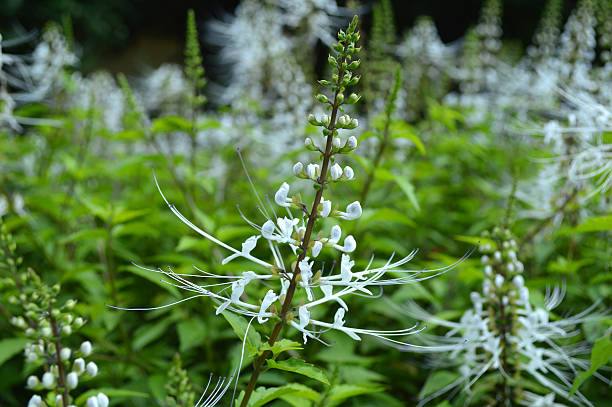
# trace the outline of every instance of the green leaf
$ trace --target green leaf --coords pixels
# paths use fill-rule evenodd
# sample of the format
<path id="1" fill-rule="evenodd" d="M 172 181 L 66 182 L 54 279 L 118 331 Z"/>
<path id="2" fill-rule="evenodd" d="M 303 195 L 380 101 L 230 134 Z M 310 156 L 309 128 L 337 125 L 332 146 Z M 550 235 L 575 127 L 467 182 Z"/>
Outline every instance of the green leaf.
<path id="1" fill-rule="evenodd" d="M 206 327 L 200 320 L 192 318 L 181 322 L 177 325 L 177 329 L 180 345 L 180 351 L 182 352 L 186 351 L 203 343 L 203 339 L 206 334 Z"/>
<path id="2" fill-rule="evenodd" d="M 394 181 L 402 190 L 407 197 L 414 208 L 418 211 L 420 211 L 420 207 L 416 197 L 414 186 L 409 182 L 406 176 L 394 174 L 387 170 L 382 168 L 378 168 L 375 173 L 376 178 L 383 180 L 387 180 Z"/>
<path id="3" fill-rule="evenodd" d="M 438 371 L 432 373 L 428 378 L 419 395 L 419 398 L 424 398 L 445 387 L 457 380 L 460 376 L 457 372 L 443 371 Z"/>
<path id="4" fill-rule="evenodd" d="M 418 211 L 420 211 L 420 206 L 416 197 L 414 186 L 405 178 L 401 177 L 403 176 L 396 175 L 394 178 L 395 181 L 405 194 L 408 198 L 413 207 Z"/>
<path id="5" fill-rule="evenodd" d="M 197 123 L 197 127 L 199 130 L 203 130 L 218 129 L 222 127 L 222 125 L 220 121 L 215 119 L 209 118 L 205 118 L 207 119 L 202 120 Z"/>
<path id="6" fill-rule="evenodd" d="M 587 219 L 579 225 L 574 228 L 574 232 L 579 233 L 610 231 L 612 230 L 612 214 L 607 216 L 593 217 Z"/>
<path id="7" fill-rule="evenodd" d="M 330 383 L 323 370 L 316 366 L 299 359 L 289 359 L 281 361 L 276 361 L 272 359 L 267 360 L 268 367 L 295 373 L 305 376 L 329 385 Z"/>
<path id="8" fill-rule="evenodd" d="M 272 351 L 274 358 L 280 354 L 287 351 L 294 350 L 299 350 L 303 349 L 302 345 L 298 342 L 286 339 L 283 339 L 276 342 L 271 347 L 266 341 L 259 349 L 260 354 L 266 351 Z"/>
<path id="9" fill-rule="evenodd" d="M 153 121 L 151 125 L 151 131 L 155 133 L 167 133 L 180 131 L 181 132 L 190 132 L 192 129 L 192 123 L 182 117 L 178 116 L 163 116 L 165 117 L 158 118 Z"/>
<path id="10" fill-rule="evenodd" d="M 394 122 L 391 127 L 392 137 L 396 139 L 399 138 L 406 139 L 412 142 L 415 146 L 421 155 L 426 155 L 426 150 L 424 145 L 422 141 L 416 133 L 413 127 L 408 125 L 403 122 Z M 397 123 L 401 123 L 403 124 L 398 126 Z"/>
<path id="11" fill-rule="evenodd" d="M 383 391 L 383 386 L 370 386 L 358 385 L 346 384 L 342 384 L 333 387 L 330 391 L 328 395 L 328 402 L 324 405 L 327 407 L 331 407 L 336 406 L 348 399 L 356 396 L 375 393 Z"/>
<path id="12" fill-rule="evenodd" d="M 28 340 L 24 338 L 11 338 L 0 341 L 0 366 L 17 354 L 23 351 L 26 344 Z"/>
<path id="13" fill-rule="evenodd" d="M 575 380 L 569 394 L 573 396 L 582 384 L 590 377 L 601 367 L 609 363 L 612 357 L 612 342 L 608 336 L 598 339 L 595 343 L 591 355 L 591 367 L 586 371 L 581 373 Z"/>
<path id="14" fill-rule="evenodd" d="M 291 383 L 281 387 L 268 388 L 260 387 L 255 390 L 252 395 L 248 405 L 250 407 L 261 407 L 272 401 L 287 395 L 292 395 L 311 400 L 316 400 L 321 396 L 317 392 L 303 385 L 295 383 Z M 236 405 L 239 405 L 243 395 L 242 393 L 241 396 L 236 401 Z"/>
<path id="15" fill-rule="evenodd" d="M 377 224 L 380 222 L 385 222 L 401 224 L 407 226 L 413 227 L 416 226 L 415 222 L 403 213 L 399 211 L 389 208 L 381 208 L 379 209 L 368 209 L 364 210 L 362 217 L 363 223 L 367 225 Z"/>
<path id="16" fill-rule="evenodd" d="M 173 322 L 170 318 L 166 318 L 152 325 L 145 325 L 138 329 L 135 334 L 132 343 L 132 348 L 135 350 L 139 350 L 143 348 L 150 343 L 162 336 L 168 328 Z"/>
<path id="17" fill-rule="evenodd" d="M 108 396 L 109 398 L 114 400 L 117 399 L 142 398 L 150 398 L 149 394 L 137 391 L 109 388 L 99 388 L 90 390 L 80 395 L 76 400 L 75 404 L 80 405 L 84 405 L 88 397 L 94 396 L 101 392 Z"/>
<path id="18" fill-rule="evenodd" d="M 135 210 L 120 210 L 113 214 L 113 224 L 117 225 L 120 224 L 125 223 L 129 221 L 145 215 L 145 214 L 149 212 L 149 209 L 139 209 Z"/>
<path id="19" fill-rule="evenodd" d="M 245 333 L 247 330 L 248 322 L 242 317 L 237 315 L 230 312 L 223 312 L 222 314 L 231 326 L 234 332 L 242 342 L 244 339 Z M 248 330 L 247 339 L 247 345 L 250 347 L 251 351 L 256 352 L 262 344 L 261 336 L 255 329 L 252 325 Z"/>

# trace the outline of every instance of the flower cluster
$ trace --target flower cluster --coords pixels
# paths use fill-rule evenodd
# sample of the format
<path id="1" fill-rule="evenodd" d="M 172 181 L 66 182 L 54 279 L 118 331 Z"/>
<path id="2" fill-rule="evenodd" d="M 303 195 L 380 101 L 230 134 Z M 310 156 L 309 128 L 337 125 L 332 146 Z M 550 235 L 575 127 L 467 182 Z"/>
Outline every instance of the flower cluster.
<path id="1" fill-rule="evenodd" d="M 262 325 L 271 319 L 284 321 L 303 334 L 304 341 L 313 338 L 318 340 L 321 332 L 333 329 L 344 333 L 357 340 L 363 335 L 369 335 L 397 343 L 404 343 L 394 338 L 418 332 L 415 327 L 393 331 L 370 330 L 345 326 L 345 317 L 348 307 L 343 298 L 352 294 L 374 296 L 371 287 L 404 284 L 431 277 L 434 272 L 406 270 L 402 268 L 417 252 L 412 252 L 406 257 L 396 260 L 392 258 L 377 267 L 372 261 L 364 268 L 355 270 L 355 262 L 350 256 L 358 245 L 353 235 L 344 235 L 340 224 L 334 224 L 328 229 L 315 229 L 324 219 L 357 220 L 363 212 L 358 200 L 338 208 L 323 194 L 333 183 L 352 181 L 355 176 L 352 167 L 339 165 L 339 157 L 356 149 L 358 143 L 354 136 L 343 136 L 344 132 L 358 127 L 358 121 L 342 110 L 361 99 L 355 92 L 345 96 L 348 88 L 356 85 L 361 78 L 353 72 L 361 65 L 357 58 L 359 34 L 357 30 L 357 19 L 353 19 L 346 32 L 340 30 L 338 43 L 334 45 L 335 55 L 330 55 L 328 61 L 332 69 L 331 80 L 320 80 L 319 84 L 329 90 L 329 95 L 319 94 L 315 99 L 328 108 L 329 114 L 309 116 L 309 123 L 322 128 L 323 137 L 320 142 L 307 137 L 305 144 L 307 149 L 321 153 L 322 162 L 297 163 L 292 167 L 296 178 L 308 180 L 314 186 L 315 196 L 311 205 L 303 202 L 299 194 L 291 194 L 291 185 L 284 181 L 274 196 L 274 202 L 286 213 L 280 216 L 272 207 L 268 210 L 260 199 L 260 209 L 267 219 L 261 226 L 251 220 L 245 219 L 257 232 L 243 243 L 240 250 L 233 248 L 192 223 L 175 206 L 164 199 L 174 214 L 197 233 L 230 252 L 221 264 L 226 264 L 238 258 L 245 259 L 266 272 L 245 271 L 239 276 L 220 275 L 207 272 L 192 277 L 221 280 L 226 282 L 198 285 L 188 280 L 189 275 L 177 274 L 171 271 L 153 270 L 172 278 L 172 284 L 193 293 L 189 298 L 210 297 L 217 303 L 217 313 L 231 312 L 255 319 Z M 335 303 L 339 305 L 331 323 L 312 317 L 313 308 L 326 303 Z M 334 273 L 332 268 L 326 270 L 325 263 L 317 261 L 324 251 L 340 252 L 339 272 Z M 271 287 L 275 282 L 278 288 L 269 288 L 260 301 L 248 295 L 248 288 L 262 284 Z M 272 264 L 252 254 L 262 241 L 270 250 L 273 260 Z M 298 294 L 303 305 L 295 307 L 290 300 Z M 289 261 L 285 260 L 287 254 L 282 247 L 287 247 L 295 259 Z"/>
<path id="2" fill-rule="evenodd" d="M 73 334 L 85 324 L 85 320 L 75 312 L 76 301 L 70 299 L 59 305 L 57 297 L 60 291 L 60 285 L 47 286 L 33 270 L 20 271 L 21 259 L 15 256 L 15 246 L 10 236 L 3 230 L 0 236 L 0 245 L 8 275 L 2 278 L 1 286 L 7 297 L 7 303 L 18 310 L 10 320 L 11 324 L 24 332 L 29 341 L 25 346 L 24 355 L 26 362 L 35 368 L 43 368 L 43 374 L 31 374 L 26 381 L 27 388 L 37 393 L 29 400 L 28 407 L 62 406 L 75 407 L 75 398 L 72 394 L 77 388 L 81 380 L 87 380 L 96 377 L 98 373 L 97 363 L 87 359 L 91 357 L 93 348 L 91 342 L 85 340 L 76 348 L 71 348 L 65 344 L 70 341 Z M 102 392 L 87 399 L 87 407 L 107 407 L 110 399 Z"/>
<path id="3" fill-rule="evenodd" d="M 589 353 L 589 347 L 584 343 L 573 340 L 580 334 L 576 326 L 594 317 L 594 306 L 573 316 L 561 319 L 554 316 L 552 310 L 561 304 L 565 289 L 556 288 L 548 292 L 543 307 L 536 307 L 530 302 L 529 289 L 525 286 L 524 267 L 517 254 L 518 245 L 508 230 L 495 228 L 491 234 L 485 233 L 480 248 L 484 273 L 482 292 L 471 292 L 472 309 L 466 311 L 457 322 L 439 319 L 412 303 L 407 309 L 410 315 L 449 329 L 444 336 L 421 336 L 428 346 L 421 348 L 403 348 L 409 351 L 441 353 L 438 363 L 442 366 L 454 366 L 458 371 L 457 378 L 443 388 L 422 400 L 422 404 L 457 387 L 475 395 L 483 392 L 483 388 L 495 393 L 495 397 L 500 406 L 508 402 L 526 405 L 536 405 L 547 400 L 552 403 L 556 395 L 579 405 L 592 405 L 579 391 L 574 396 L 569 393 L 575 373 L 588 367 L 589 361 L 580 356 Z M 540 396 L 532 392 L 524 392 L 525 380 L 534 380 L 551 393 Z M 495 390 L 486 386 L 494 382 Z M 492 380 L 484 379 L 492 376 Z"/>

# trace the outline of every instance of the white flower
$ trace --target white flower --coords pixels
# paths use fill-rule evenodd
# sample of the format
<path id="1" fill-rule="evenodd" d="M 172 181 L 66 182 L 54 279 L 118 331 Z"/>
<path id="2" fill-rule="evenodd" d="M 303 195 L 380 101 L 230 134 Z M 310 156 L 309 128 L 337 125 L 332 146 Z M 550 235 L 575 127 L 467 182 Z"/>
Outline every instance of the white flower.
<path id="1" fill-rule="evenodd" d="M 346 143 L 346 147 L 353 149 L 355 149 L 357 146 L 357 140 L 355 136 L 350 136 L 347 141 Z"/>
<path id="2" fill-rule="evenodd" d="M 109 398 L 103 393 L 99 393 L 95 396 L 89 397 L 87 400 L 87 407 L 108 407 L 109 403 Z"/>
<path id="3" fill-rule="evenodd" d="M 78 385 L 78 376 L 76 372 L 71 372 L 67 374 L 66 379 L 66 383 L 68 388 L 71 389 L 75 389 Z"/>
<path id="4" fill-rule="evenodd" d="M 41 397 L 38 395 L 33 395 L 30 399 L 28 403 L 27 407 L 41 407 L 43 406 L 43 402 Z"/>
<path id="5" fill-rule="evenodd" d="M 307 307 L 306 306 L 302 306 L 298 308 L 299 324 L 300 328 L 305 328 L 310 322 L 310 313 Z"/>
<path id="6" fill-rule="evenodd" d="M 292 202 L 292 201 L 288 196 L 288 195 L 290 188 L 289 184 L 285 182 L 284 182 L 275 194 L 275 201 L 278 205 L 283 207 L 287 207 L 291 206 Z"/>
<path id="7" fill-rule="evenodd" d="M 86 341 L 82 343 L 80 347 L 80 352 L 86 357 L 90 355 L 92 351 L 92 346 L 91 342 L 87 341 Z"/>
<path id="8" fill-rule="evenodd" d="M 306 172 L 307 175 L 310 179 L 315 180 L 319 177 L 320 173 L 320 168 L 319 164 L 315 164 L 311 163 L 307 165 Z"/>
<path id="9" fill-rule="evenodd" d="M 71 356 L 72 351 L 68 348 L 62 348 L 60 355 L 61 360 L 65 361 L 69 359 Z"/>
<path id="10" fill-rule="evenodd" d="M 45 372 L 42 377 L 42 383 L 43 387 L 47 389 L 51 389 L 55 387 L 55 376 L 50 372 Z"/>
<path id="11" fill-rule="evenodd" d="M 33 388 L 37 387 L 40 383 L 40 382 L 37 376 L 32 375 L 27 378 L 27 387 L 32 389 Z"/>
<path id="12" fill-rule="evenodd" d="M 315 262 L 309 262 L 309 258 L 305 257 L 299 264 L 300 276 L 302 280 L 302 284 L 306 291 L 307 295 L 308 301 L 313 301 L 313 296 L 312 291 L 310 287 L 310 280 L 313 276 L 312 267 Z"/>
<path id="13" fill-rule="evenodd" d="M 78 358 L 74 360 L 74 361 L 72 370 L 78 374 L 80 374 L 84 372 L 85 370 L 85 360 L 82 358 Z"/>
<path id="14" fill-rule="evenodd" d="M 329 242 L 333 244 L 336 244 L 340 239 L 342 234 L 341 229 L 339 225 L 334 225 L 331 230 L 330 235 Z"/>
<path id="15" fill-rule="evenodd" d="M 265 323 L 269 318 L 265 317 L 267 310 L 273 303 L 277 301 L 279 297 L 275 294 L 273 290 L 269 290 L 264 297 L 262 301 L 257 318 L 259 323 Z"/>
<path id="16" fill-rule="evenodd" d="M 354 177 L 354 173 L 353 169 L 349 166 L 345 166 L 343 171 L 344 177 L 344 179 L 348 180 L 352 180 Z"/>
<path id="17" fill-rule="evenodd" d="M 330 169 L 330 175 L 332 180 L 338 180 L 342 175 L 342 169 L 336 162 Z"/>
<path id="18" fill-rule="evenodd" d="M 98 368 L 96 364 L 95 363 L 90 361 L 90 362 L 87 363 L 86 367 L 86 371 L 89 376 L 94 377 L 96 376 L 98 372 Z"/>
<path id="19" fill-rule="evenodd" d="M 313 258 L 316 258 L 320 253 L 323 247 L 323 244 L 319 241 L 318 240 L 314 242 L 313 247 L 311 253 Z"/>
<path id="20" fill-rule="evenodd" d="M 303 170 L 303 164 L 300 162 L 296 162 L 298 163 L 295 163 L 292 170 L 293 170 L 294 175 L 298 176 L 301 175 L 301 174 Z"/>
<path id="21" fill-rule="evenodd" d="M 325 200 L 322 196 L 321 201 L 321 205 L 322 207 L 320 213 L 321 217 L 325 218 L 328 217 L 331 212 L 332 204 L 330 200 Z"/>
<path id="22" fill-rule="evenodd" d="M 348 235 L 345 239 L 343 246 L 337 245 L 337 244 L 333 246 L 338 250 L 346 253 L 350 253 L 354 251 L 356 248 L 356 242 L 353 236 L 352 235 Z"/>
<path id="23" fill-rule="evenodd" d="M 360 202 L 356 201 L 347 206 L 346 211 L 347 212 L 343 212 L 339 211 L 337 213 L 340 218 L 346 220 L 354 220 L 359 218 L 362 214 L 362 208 L 360 204 Z"/>
<path id="24" fill-rule="evenodd" d="M 352 278 L 352 274 L 351 270 L 355 263 L 355 262 L 350 259 L 350 256 L 346 254 L 342 254 L 341 259 L 341 281 L 345 283 L 346 283 L 350 282 Z"/>
<path id="25" fill-rule="evenodd" d="M 244 257 L 248 256 L 255 247 L 260 236 L 250 236 L 246 241 L 242 243 L 242 250 L 238 253 L 234 253 L 222 260 L 222 266 L 228 263 L 232 260 L 238 257 Z M 273 228 L 273 222 L 272 225 Z M 262 231 L 263 234 L 263 228 Z"/>
<path id="26" fill-rule="evenodd" d="M 285 217 L 277 219 L 277 226 L 271 219 L 265 222 L 261 229 L 262 236 L 268 240 L 275 241 L 279 243 L 290 243 L 294 244 L 298 243 L 292 238 L 295 226 L 299 223 L 299 219 L 292 219 Z"/>

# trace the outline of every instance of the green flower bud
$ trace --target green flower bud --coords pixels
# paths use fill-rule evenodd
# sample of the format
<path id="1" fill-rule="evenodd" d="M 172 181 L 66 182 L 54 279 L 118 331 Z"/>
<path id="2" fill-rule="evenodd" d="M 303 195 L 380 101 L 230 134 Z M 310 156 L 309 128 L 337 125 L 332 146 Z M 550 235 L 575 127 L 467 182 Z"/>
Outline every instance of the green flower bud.
<path id="1" fill-rule="evenodd" d="M 329 101 L 330 100 L 326 96 L 322 94 L 318 94 L 317 96 L 316 94 L 316 100 L 321 103 L 328 103 Z"/>
<path id="2" fill-rule="evenodd" d="M 354 93 L 352 93 L 349 97 L 347 101 L 348 104 L 354 104 L 358 102 L 361 98 L 361 96 Z"/>

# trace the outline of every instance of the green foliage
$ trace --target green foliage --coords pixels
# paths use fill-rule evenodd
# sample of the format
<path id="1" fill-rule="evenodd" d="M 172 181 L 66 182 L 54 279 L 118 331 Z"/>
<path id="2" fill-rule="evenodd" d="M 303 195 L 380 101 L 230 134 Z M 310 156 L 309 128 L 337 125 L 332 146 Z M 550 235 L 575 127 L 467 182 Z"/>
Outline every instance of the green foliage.
<path id="1" fill-rule="evenodd" d="M 270 354 L 249 406 L 409 406 L 454 382 L 455 372 L 431 369 L 424 356 L 398 352 L 370 339 L 355 341 L 345 335 L 329 333 L 329 347 L 312 340 L 303 345 L 301 335 L 285 328 L 281 339 L 270 345 L 271 326 L 255 324 L 228 311 L 216 316 L 212 299 L 193 298 L 163 273 L 170 268 L 177 273 L 223 272 L 236 277 L 252 266 L 239 259 L 220 267 L 226 254 L 180 223 L 159 195 L 153 176 L 171 202 L 197 225 L 237 248 L 253 232 L 240 215 L 259 223 L 264 219 L 235 153 L 236 144 L 265 206 L 285 174 L 281 169 L 301 158 L 298 148 L 278 147 L 268 134 L 246 125 L 239 141 L 226 142 L 227 119 L 259 114 L 261 107 L 246 107 L 238 116 L 230 109 L 203 113 L 205 78 L 194 12 L 188 12 L 184 68 L 190 91 L 181 100 L 191 108 L 161 114 L 146 112 L 126 76 L 118 75 L 124 109 L 118 130 L 106 125 L 104 108 L 96 101 L 68 109 L 63 99 L 80 89 L 68 79 L 52 102 L 24 104 L 18 112 L 26 118 L 55 118 L 60 124 L 23 125 L 20 130 L 0 128 L 0 209 L 3 225 L 0 248 L 0 406 L 25 405 L 32 393 L 24 384 L 29 374 L 44 367 L 23 362 L 24 331 L 9 323 L 21 310 L 18 284 L 27 283 L 30 315 L 41 320 L 50 304 L 62 305 L 74 298 L 77 302 L 74 309 L 86 322 L 77 335 L 95 343 L 100 372 L 95 380 L 83 380 L 75 404 L 82 407 L 88 398 L 104 391 L 115 405 L 143 406 L 160 405 L 192 406 L 211 376 L 229 376 L 238 366 L 245 345 L 238 390 L 245 387 L 253 358 Z M 488 118 L 476 125 L 468 120 L 470 109 L 452 106 L 419 83 L 419 95 L 402 95 L 409 77 L 392 54 L 396 34 L 390 0 L 377 2 L 362 67 L 357 61 L 358 21 L 353 19 L 330 62 L 330 80 L 321 81 L 322 93 L 315 97 L 325 108 L 332 108 L 334 94 L 342 95 L 339 107 L 355 117 L 367 117 L 367 128 L 350 133 L 359 138 L 359 153 L 347 158 L 360 176 L 324 193 L 332 200 L 361 195 L 364 208 L 361 219 L 344 230 L 359 242 L 355 268 L 367 268 L 374 253 L 377 258 L 405 255 L 418 247 L 420 255 L 405 267 L 410 270 L 435 269 L 454 263 L 473 247 L 495 242 L 478 234 L 504 221 L 512 182 L 531 181 L 541 157 L 551 158 L 551 150 L 501 135 Z M 605 211 L 610 197 L 599 192 L 592 200 L 576 200 L 540 223 L 514 214 L 509 220 L 520 245 L 533 302 L 543 305 L 547 288 L 565 282 L 568 297 L 553 318 L 611 297 L 609 265 L 611 218 Z M 457 321 L 470 304 L 470 292 L 479 291 L 484 280 L 477 256 L 472 255 L 452 269 L 413 285 L 379 292 L 385 297 L 367 303 L 358 297 L 350 301 L 347 326 L 385 329 L 414 325 L 415 321 L 388 305 L 414 301 L 438 317 Z M 607 403 L 606 387 L 590 376 L 610 362 L 609 319 L 577 325 L 575 341 L 597 339 L 589 364 L 573 383 L 597 406 Z M 498 383 L 487 378 L 474 385 L 471 401 L 463 394 L 438 405 L 486 404 Z M 332 131 L 328 122 L 314 118 L 293 125 L 298 132 L 333 131 L 342 136 L 357 126 L 357 119 L 345 119 Z M 483 66 L 479 56 L 482 37 L 474 29 L 466 37 L 463 50 L 464 64 L 476 72 Z M 551 37 L 559 24 L 559 1 L 551 0 L 539 31 Z M 421 98 L 420 113 L 407 121 L 400 105 L 402 97 Z M 499 19 L 499 2 L 489 2 L 481 21 Z M 364 99 L 347 91 L 364 77 Z M 316 311 L 332 317 L 336 303 Z M 253 252 L 269 261 L 267 248 L 257 247 Z M 128 312 L 108 306 L 157 309 Z M 424 334 L 437 335 L 443 332 L 426 324 Z M 528 207 L 517 200 L 512 213 L 520 213 Z M 267 289 L 247 294 L 261 299 Z M 525 390 L 539 389 L 532 383 L 521 383 Z M 550 47 L 543 35 L 538 47 Z M 221 402 L 229 406 L 231 390 Z M 462 86 L 478 79 L 468 77 Z M 346 144 L 336 151 L 350 151 Z"/>
<path id="2" fill-rule="evenodd" d="M 570 394 L 574 394 L 586 380 L 595 374 L 598 369 L 609 364 L 612 360 L 612 342 L 608 335 L 597 340 L 594 345 L 591 354 L 589 369 L 576 377 L 571 389 Z"/>
<path id="3" fill-rule="evenodd" d="M 199 43 L 198 32 L 196 24 L 195 13 L 193 10 L 189 10 L 187 16 L 185 48 L 185 74 L 191 86 L 193 94 L 189 96 L 190 103 L 194 110 L 205 103 L 206 99 L 201 93 L 206 83 L 204 76 L 204 68 L 202 64 L 202 57 Z"/>

